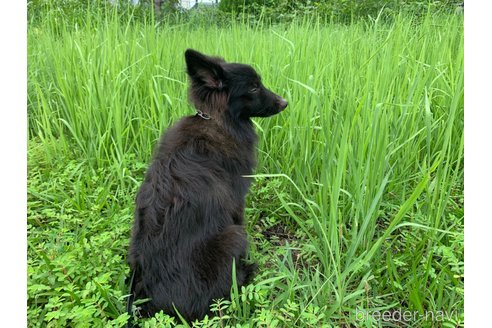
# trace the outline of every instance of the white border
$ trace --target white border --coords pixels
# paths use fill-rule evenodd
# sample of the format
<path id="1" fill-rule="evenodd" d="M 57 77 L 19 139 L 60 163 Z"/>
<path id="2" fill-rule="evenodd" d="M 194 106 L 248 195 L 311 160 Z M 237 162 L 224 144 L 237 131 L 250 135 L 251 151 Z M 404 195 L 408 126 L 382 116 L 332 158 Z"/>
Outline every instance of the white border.
<path id="1" fill-rule="evenodd" d="M 27 202 L 27 87 L 27 40 L 26 36 L 27 8 L 25 1 L 10 1 L 2 4 L 0 20 L 1 42 L 0 75 L 1 105 L 0 124 L 1 184 L 0 247 L 2 252 L 0 261 L 1 269 L 1 295 L 0 307 L 2 311 L 2 326 L 9 327 L 27 327 L 27 236 L 26 232 Z"/>
<path id="2" fill-rule="evenodd" d="M 492 77 L 491 30 L 492 10 L 490 1 L 467 1 L 465 11 L 465 214 L 465 321 L 467 327 L 480 327 L 491 321 L 487 314 L 490 309 L 490 303 L 488 299 L 491 289 L 490 280 L 491 274 L 490 267 L 492 232 L 492 219 L 490 186 L 492 182 L 492 167 L 491 163 L 492 145 L 492 122 L 491 118 L 492 108 L 492 85 L 490 81 Z"/>

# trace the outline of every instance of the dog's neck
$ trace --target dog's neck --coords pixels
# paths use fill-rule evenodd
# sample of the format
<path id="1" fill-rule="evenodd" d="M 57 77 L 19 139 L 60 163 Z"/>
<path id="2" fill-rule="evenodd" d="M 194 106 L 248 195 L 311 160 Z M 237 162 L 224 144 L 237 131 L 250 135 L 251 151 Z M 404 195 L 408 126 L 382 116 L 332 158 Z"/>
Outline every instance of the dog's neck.
<path id="1" fill-rule="evenodd" d="M 245 119 L 232 116 L 227 110 L 223 116 L 223 122 L 226 124 L 222 124 L 225 130 L 236 140 L 243 142 L 248 142 L 252 144 L 256 144 L 257 140 L 257 136 L 254 128 L 253 123 L 250 118 Z"/>
<path id="2" fill-rule="evenodd" d="M 212 110 L 209 108 L 195 108 L 196 113 L 195 117 L 198 117 L 205 121 L 210 121 L 213 125 L 217 125 L 235 140 L 252 144 L 256 144 L 257 140 L 257 136 L 251 119 L 249 118 L 236 117 L 226 110 L 220 111 L 216 110 Z"/>

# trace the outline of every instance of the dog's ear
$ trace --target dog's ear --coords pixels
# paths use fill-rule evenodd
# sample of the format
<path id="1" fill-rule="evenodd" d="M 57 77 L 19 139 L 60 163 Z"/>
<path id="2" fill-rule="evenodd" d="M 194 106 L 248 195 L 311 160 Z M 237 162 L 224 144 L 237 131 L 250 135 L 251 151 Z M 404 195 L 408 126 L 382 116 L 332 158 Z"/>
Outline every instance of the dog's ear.
<path id="1" fill-rule="evenodd" d="M 185 57 L 187 68 L 187 72 L 193 83 L 196 83 L 200 85 L 204 85 L 210 88 L 221 90 L 224 86 L 225 77 L 223 68 L 221 64 L 225 61 L 220 58 L 207 56 L 191 49 L 187 49 L 185 53 Z"/>

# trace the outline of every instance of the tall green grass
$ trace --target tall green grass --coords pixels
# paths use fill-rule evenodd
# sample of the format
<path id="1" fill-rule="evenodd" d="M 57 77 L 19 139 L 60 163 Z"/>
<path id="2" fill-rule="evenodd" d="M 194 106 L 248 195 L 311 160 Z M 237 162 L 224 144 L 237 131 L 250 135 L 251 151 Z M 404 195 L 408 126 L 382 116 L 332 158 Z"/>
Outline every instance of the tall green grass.
<path id="1" fill-rule="evenodd" d="M 29 188 L 31 215 L 49 206 L 59 211 L 60 204 L 93 214 L 130 205 L 133 193 L 161 133 L 181 116 L 195 114 L 188 102 L 183 52 L 187 47 L 222 56 L 227 60 L 252 64 L 262 75 L 264 84 L 290 101 L 286 111 L 272 118 L 254 120 L 259 135 L 257 181 L 250 198 L 250 230 L 265 226 L 265 217 L 295 233 L 294 247 L 286 242 L 268 254 L 252 244 L 257 257 L 276 256 L 274 271 L 267 266 L 250 289 L 242 290 L 243 297 L 258 297 L 265 302 L 247 303 L 248 308 L 239 308 L 240 291 L 234 291 L 231 307 L 236 323 L 266 324 L 317 326 L 321 322 L 332 325 L 378 326 L 386 323 L 355 318 L 358 310 L 446 311 L 455 313 L 449 324 L 459 325 L 463 315 L 463 18 L 458 16 L 428 16 L 417 20 L 403 15 L 390 22 L 373 21 L 342 25 L 326 24 L 313 18 L 299 20 L 287 25 L 263 26 L 237 22 L 221 29 L 213 24 L 196 26 L 185 21 L 173 24 L 129 21 L 98 14 L 80 26 L 64 26 L 48 20 L 28 26 L 28 99 L 30 170 L 30 181 L 39 181 Z M 52 165 L 68 177 L 59 182 L 63 187 L 40 188 L 49 181 Z M 39 248 L 30 244 L 33 271 L 48 260 Z M 29 238 L 44 241 L 42 223 L 30 222 L 34 227 Z M 113 318 L 124 311 L 113 307 L 99 315 Z M 131 218 L 117 238 L 128 238 Z M 119 249 L 121 272 L 125 272 L 124 249 Z M 43 279 L 32 272 L 29 284 L 37 284 Z M 77 163 L 71 174 L 63 163 Z M 42 320 L 46 320 L 47 310 L 35 312 Z M 421 320 L 412 323 L 418 326 L 433 325 Z M 31 307 L 43 308 L 50 298 L 45 301 Z M 304 267 L 293 262 L 296 253 Z M 76 245 L 85 237 L 80 235 L 72 242 Z M 257 296 L 264 287 L 269 295 Z"/>

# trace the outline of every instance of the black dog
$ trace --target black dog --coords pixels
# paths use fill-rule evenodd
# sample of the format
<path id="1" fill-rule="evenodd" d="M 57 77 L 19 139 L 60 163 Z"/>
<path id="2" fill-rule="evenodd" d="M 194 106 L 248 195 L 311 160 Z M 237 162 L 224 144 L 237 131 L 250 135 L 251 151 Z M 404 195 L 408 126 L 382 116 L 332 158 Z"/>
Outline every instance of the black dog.
<path id="1" fill-rule="evenodd" d="M 136 210 L 129 255 L 129 260 L 133 275 L 131 302 L 135 299 L 150 298 L 141 306 L 140 315 L 151 316 L 161 310 L 170 315 L 176 315 L 176 310 L 188 321 L 200 319 L 209 312 L 209 307 L 213 300 L 229 296 L 232 283 L 232 267 L 235 260 L 237 282 L 239 286 L 247 284 L 257 265 L 244 263 L 247 250 L 247 241 L 243 223 L 243 213 L 250 180 L 242 176 L 252 174 L 255 163 L 256 134 L 250 117 L 267 117 L 281 112 L 288 105 L 287 101 L 265 88 L 260 77 L 251 66 L 235 63 L 226 63 L 222 58 L 206 56 L 189 48 L 185 53 L 188 74 L 191 82 L 189 96 L 197 111 L 197 115 L 183 118 L 164 134 L 136 198 Z"/>

